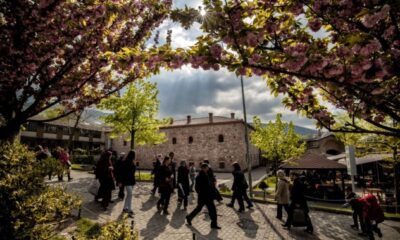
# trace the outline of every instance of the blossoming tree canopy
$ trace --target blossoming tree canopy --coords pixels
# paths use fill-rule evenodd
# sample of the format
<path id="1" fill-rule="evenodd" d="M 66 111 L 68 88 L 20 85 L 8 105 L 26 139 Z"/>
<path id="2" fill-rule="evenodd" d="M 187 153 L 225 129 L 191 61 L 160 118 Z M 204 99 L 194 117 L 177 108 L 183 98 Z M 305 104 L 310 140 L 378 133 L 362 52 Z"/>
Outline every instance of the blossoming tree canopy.
<path id="1" fill-rule="evenodd" d="M 293 110 L 297 110 L 317 120 L 319 125 L 333 131 L 370 132 L 388 135 L 400 136 L 400 129 L 384 123 L 389 119 L 400 122 L 400 4 L 396 1 L 360 0 L 276 0 L 272 1 L 258 0 L 249 1 L 229 0 L 204 0 L 205 15 L 201 18 L 192 17 L 193 20 L 201 19 L 203 34 L 192 48 L 188 60 L 194 68 L 215 69 L 224 66 L 240 75 L 256 75 L 264 77 L 275 94 L 282 93 L 287 94 L 283 104 Z M 350 121 L 339 129 L 334 128 L 335 116 L 324 103 L 328 103 L 350 114 L 350 119 L 361 118 L 375 126 L 378 130 L 370 130 L 357 125 L 355 121 Z M 186 9 L 172 11 L 172 18 L 176 21 L 181 21 L 187 27 L 188 18 L 182 17 L 185 13 L 193 15 L 193 11 Z"/>
<path id="2" fill-rule="evenodd" d="M 12 139 L 18 131 L 21 124 L 31 117 L 57 104 L 61 104 L 67 107 L 68 111 L 58 117 L 65 115 L 72 111 L 97 102 L 102 98 L 118 90 L 133 80 L 145 77 L 152 73 L 156 69 L 148 69 L 143 65 L 147 53 L 140 48 L 150 36 L 151 31 L 168 15 L 171 4 L 170 0 L 157 1 L 153 0 L 136 1 L 132 0 L 96 0 L 91 1 L 75 0 L 15 0 L 15 1 L 0 1 L 0 27 L 1 31 L 0 52 L 0 115 L 2 119 L 0 129 L 0 139 Z"/>

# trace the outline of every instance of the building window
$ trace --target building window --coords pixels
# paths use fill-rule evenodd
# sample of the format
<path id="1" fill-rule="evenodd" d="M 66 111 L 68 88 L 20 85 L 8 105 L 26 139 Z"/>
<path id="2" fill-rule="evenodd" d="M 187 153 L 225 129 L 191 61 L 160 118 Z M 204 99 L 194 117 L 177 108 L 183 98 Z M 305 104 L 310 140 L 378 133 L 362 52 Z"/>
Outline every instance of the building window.
<path id="1" fill-rule="evenodd" d="M 219 162 L 219 168 L 221 169 L 225 169 L 225 162 Z"/>
<path id="2" fill-rule="evenodd" d="M 45 125 L 45 132 L 50 133 L 57 133 L 57 126 L 53 125 Z"/>
<path id="3" fill-rule="evenodd" d="M 127 146 L 127 141 L 124 140 L 123 142 L 123 146 Z"/>
<path id="4" fill-rule="evenodd" d="M 172 138 L 172 144 L 177 144 L 177 140 L 174 136 L 174 138 Z"/>
<path id="5" fill-rule="evenodd" d="M 193 142 L 193 137 L 191 136 L 189 136 L 188 141 L 189 144 L 192 144 Z"/>
<path id="6" fill-rule="evenodd" d="M 218 137 L 218 142 L 221 142 L 219 143 L 224 142 L 224 137 L 221 133 Z"/>

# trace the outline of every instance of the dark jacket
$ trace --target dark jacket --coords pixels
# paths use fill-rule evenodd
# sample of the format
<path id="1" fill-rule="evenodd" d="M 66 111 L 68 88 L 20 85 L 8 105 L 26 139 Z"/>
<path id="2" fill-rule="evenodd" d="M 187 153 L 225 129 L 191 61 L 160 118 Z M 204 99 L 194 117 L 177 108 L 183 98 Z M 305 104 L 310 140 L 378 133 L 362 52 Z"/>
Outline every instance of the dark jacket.
<path id="1" fill-rule="evenodd" d="M 159 192 L 172 192 L 173 190 L 173 183 L 171 177 L 173 174 L 169 166 L 162 165 L 160 168 L 159 174 L 160 180 Z"/>
<path id="2" fill-rule="evenodd" d="M 210 180 L 209 175 L 202 171 L 201 170 L 196 178 L 196 180 L 195 189 L 198 194 L 199 201 L 200 200 L 207 201 L 211 200 L 212 202 L 215 198 L 215 189 L 213 185 L 214 185 Z"/>
<path id="3" fill-rule="evenodd" d="M 239 192 L 245 192 L 248 187 L 248 185 L 244 175 L 242 171 L 237 170 L 232 172 L 234 178 L 232 186 L 232 191 Z"/>
<path id="4" fill-rule="evenodd" d="M 135 175 L 136 167 L 134 163 L 130 163 L 126 161 L 122 161 L 121 166 L 121 171 L 120 169 L 121 175 L 120 180 L 121 178 L 121 183 L 125 186 L 131 186 L 135 185 L 136 181 L 135 180 Z"/>
<path id="5" fill-rule="evenodd" d="M 122 167 L 123 161 L 123 160 L 119 159 L 121 160 L 117 160 L 114 167 L 114 173 L 115 179 L 117 183 L 122 183 L 122 173 L 123 165 Z"/>
<path id="6" fill-rule="evenodd" d="M 215 183 L 216 182 L 216 178 L 214 173 L 210 165 L 209 164 L 208 176 L 211 182 L 211 183 Z"/>
<path id="7" fill-rule="evenodd" d="M 186 195 L 187 194 L 188 194 L 190 190 L 189 175 L 189 168 L 187 167 L 181 166 L 178 168 L 177 179 L 178 184 L 181 184 Z"/>
<path id="8" fill-rule="evenodd" d="M 293 185 L 291 189 L 290 194 L 291 203 L 294 204 L 300 205 L 300 208 L 302 208 L 307 212 L 309 211 L 308 207 L 304 194 L 304 186 L 300 179 L 298 178 L 296 178 L 293 183 Z"/>

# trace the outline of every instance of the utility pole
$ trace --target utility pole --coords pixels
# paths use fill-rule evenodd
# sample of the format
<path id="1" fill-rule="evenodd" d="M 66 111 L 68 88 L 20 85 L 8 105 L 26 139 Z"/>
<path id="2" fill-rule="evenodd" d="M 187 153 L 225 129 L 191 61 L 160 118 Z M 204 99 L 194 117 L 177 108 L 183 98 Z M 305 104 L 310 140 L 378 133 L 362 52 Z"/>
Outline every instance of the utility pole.
<path id="1" fill-rule="evenodd" d="M 240 78 L 241 84 L 242 98 L 243 110 L 245 129 L 245 135 L 246 153 L 246 157 L 248 173 L 249 189 L 249 193 L 250 197 L 253 197 L 252 181 L 252 177 L 251 173 L 252 169 L 252 165 L 249 154 L 249 144 L 248 131 L 247 118 L 245 101 L 244 86 L 243 81 L 243 77 L 241 74 Z"/>

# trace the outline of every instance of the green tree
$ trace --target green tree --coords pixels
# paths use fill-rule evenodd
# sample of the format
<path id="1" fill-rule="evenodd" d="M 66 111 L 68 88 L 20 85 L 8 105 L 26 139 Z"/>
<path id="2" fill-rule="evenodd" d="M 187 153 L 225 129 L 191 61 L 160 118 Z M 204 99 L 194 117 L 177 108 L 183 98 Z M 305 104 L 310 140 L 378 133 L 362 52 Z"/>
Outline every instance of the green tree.
<path id="1" fill-rule="evenodd" d="M 274 165 L 274 169 L 276 170 L 279 163 L 301 155 L 305 152 L 305 143 L 301 143 L 301 139 L 300 135 L 296 134 L 294 130 L 294 126 L 292 122 L 286 123 L 281 120 L 282 114 L 277 114 L 275 122 L 270 121 L 264 127 L 263 125 L 258 117 L 254 117 L 253 121 L 255 129 L 251 134 L 251 142 L 256 146 L 263 151 L 263 156 L 270 160 L 272 160 Z"/>
<path id="2" fill-rule="evenodd" d="M 388 169 L 391 169 L 393 174 L 394 180 L 394 184 L 396 195 L 396 199 L 400 199 L 400 188 L 399 186 L 400 178 L 399 174 L 400 170 L 400 165 L 398 161 L 399 156 L 398 156 L 400 148 L 400 138 L 392 136 L 388 136 L 379 134 L 367 133 L 354 133 L 339 132 L 335 133 L 336 137 L 347 145 L 354 145 L 356 149 L 356 155 L 361 156 L 365 155 L 372 152 L 377 153 L 390 153 L 393 155 L 385 159 L 390 164 L 382 164 L 382 166 Z M 362 127 L 361 128 L 370 130 L 371 132 L 375 131 L 377 127 L 370 123 L 364 120 L 356 118 L 350 118 L 348 114 L 343 114 L 338 116 L 336 121 L 335 128 L 341 128 L 345 126 L 347 122 L 353 122 L 353 125 Z M 393 128 L 398 128 L 395 123 L 385 119 L 385 125 L 393 125 Z"/>
<path id="3" fill-rule="evenodd" d="M 164 141 L 166 135 L 158 131 L 160 126 L 167 123 L 167 120 L 159 120 L 154 117 L 158 114 L 159 102 L 157 98 L 158 92 L 157 85 L 144 80 L 138 80 L 128 86 L 126 91 L 122 96 L 114 95 L 106 99 L 102 100 L 98 106 L 100 109 L 113 111 L 113 113 L 103 117 L 106 124 L 110 125 L 114 129 L 112 134 L 115 138 L 118 134 L 127 134 L 128 136 L 126 140 L 130 141 L 130 146 L 132 150 L 136 143 L 140 145 L 151 143 L 152 144 L 158 144 Z"/>

